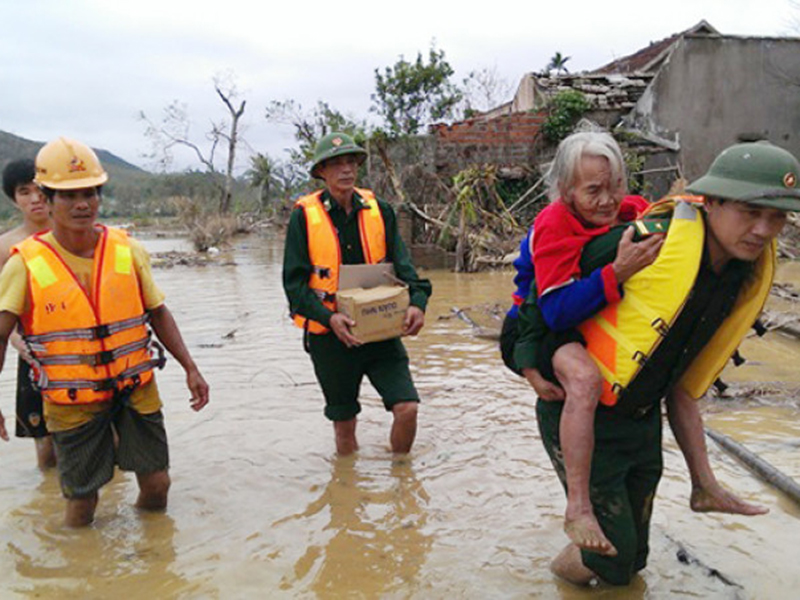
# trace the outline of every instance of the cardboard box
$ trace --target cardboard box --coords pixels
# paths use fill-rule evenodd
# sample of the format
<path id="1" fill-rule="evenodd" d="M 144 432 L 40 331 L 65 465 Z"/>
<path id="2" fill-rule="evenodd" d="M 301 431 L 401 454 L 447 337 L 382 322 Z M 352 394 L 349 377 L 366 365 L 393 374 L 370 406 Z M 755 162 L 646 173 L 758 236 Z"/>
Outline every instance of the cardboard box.
<path id="1" fill-rule="evenodd" d="M 382 285 L 368 289 L 356 288 L 337 291 L 337 303 L 338 311 L 345 314 L 357 323 L 351 331 L 360 341 L 365 343 L 385 340 L 401 336 L 406 311 L 409 305 L 409 294 L 406 286 L 398 285 Z"/>

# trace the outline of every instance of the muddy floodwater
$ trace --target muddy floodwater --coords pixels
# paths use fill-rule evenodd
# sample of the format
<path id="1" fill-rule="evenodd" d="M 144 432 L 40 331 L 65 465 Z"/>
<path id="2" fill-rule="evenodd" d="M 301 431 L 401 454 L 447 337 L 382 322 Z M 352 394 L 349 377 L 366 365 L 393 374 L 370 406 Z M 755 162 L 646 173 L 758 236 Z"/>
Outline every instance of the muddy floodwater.
<path id="1" fill-rule="evenodd" d="M 190 348 L 211 386 L 211 403 L 201 414 L 190 411 L 182 371 L 174 360 L 158 376 L 170 442 L 172 487 L 166 514 L 139 514 L 131 507 L 137 494 L 134 476 L 120 473 L 101 492 L 95 525 L 82 531 L 63 528 L 63 503 L 55 473 L 36 470 L 32 441 L 15 439 L 0 448 L 0 598 L 223 599 L 236 598 L 558 598 L 738 598 L 771 599 L 800 597 L 800 507 L 755 477 L 709 440 L 711 462 L 723 484 L 770 508 L 769 515 L 754 518 L 693 514 L 688 508 L 689 480 L 675 441 L 665 428 L 665 471 L 655 504 L 649 565 L 628 589 L 580 590 L 555 580 L 548 570 L 549 559 L 567 542 L 561 528 L 565 500 L 537 434 L 532 390 L 502 366 L 495 342 L 474 336 L 468 324 L 451 316 L 451 308 L 506 301 L 512 290 L 511 273 L 456 274 L 428 271 L 435 287 L 422 335 L 407 342 L 414 376 L 423 400 L 417 444 L 409 458 L 394 461 L 388 449 L 389 418 L 372 388 L 365 383 L 359 427 L 360 452 L 354 458 L 336 459 L 331 425 L 322 415 L 323 401 L 297 329 L 289 322 L 281 283 L 282 237 L 271 233 L 239 240 L 224 265 L 159 268 L 154 272 Z M 789 475 L 800 480 L 800 342 L 772 332 L 763 339 L 747 339 L 741 350 L 749 362 L 723 374 L 735 393 L 751 381 L 767 395 L 703 402 L 707 424 L 743 443 Z M 0 380 L 0 407 L 13 420 L 14 362 L 10 357 Z M 176 248 L 177 240 L 144 240 L 152 252 Z M 786 265 L 780 277 L 800 284 L 800 267 Z M 681 546 L 697 561 L 680 562 L 676 556 Z"/>

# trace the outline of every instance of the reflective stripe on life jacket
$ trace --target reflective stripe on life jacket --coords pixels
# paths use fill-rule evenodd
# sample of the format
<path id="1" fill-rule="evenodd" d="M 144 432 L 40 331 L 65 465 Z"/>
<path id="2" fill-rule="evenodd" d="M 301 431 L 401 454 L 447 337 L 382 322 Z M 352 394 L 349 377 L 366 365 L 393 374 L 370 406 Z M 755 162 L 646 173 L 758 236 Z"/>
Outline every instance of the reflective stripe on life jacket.
<path id="1" fill-rule="evenodd" d="M 321 200 L 322 190 L 301 198 L 294 205 L 303 209 L 306 222 L 309 254 L 312 270 L 308 283 L 311 290 L 316 293 L 324 305 L 332 311 L 336 310 L 335 294 L 338 290 L 341 251 L 337 232 Z M 356 188 L 356 191 L 366 206 L 358 211 L 358 222 L 361 244 L 366 264 L 376 264 L 384 261 L 386 257 L 386 239 L 385 224 L 374 194 L 369 190 Z M 314 334 L 326 333 L 330 329 L 317 322 L 306 318 L 298 314 L 294 314 L 293 319 L 296 325 Z"/>
<path id="2" fill-rule="evenodd" d="M 45 400 L 58 404 L 84 404 L 110 400 L 116 391 L 146 383 L 152 379 L 152 368 L 163 365 L 163 355 L 159 347 L 160 359 L 151 359 L 150 336 L 139 283 L 127 234 L 123 231 L 101 226 L 99 240 L 94 252 L 91 296 L 84 290 L 69 267 L 55 249 L 38 235 L 32 236 L 14 247 L 12 251 L 20 254 L 27 268 L 30 307 L 21 317 L 23 337 L 34 359 L 33 370 Z"/>
<path id="3" fill-rule="evenodd" d="M 600 401 L 607 406 L 615 406 L 621 392 L 629 385 L 668 332 L 682 309 L 698 275 L 705 242 L 705 225 L 699 208 L 687 202 L 677 202 L 667 235 L 658 257 L 653 264 L 637 273 L 624 283 L 624 296 L 620 302 L 607 306 L 578 327 L 587 341 L 587 349 L 603 376 L 603 390 Z M 681 386 L 696 398 L 702 396 L 723 368 L 761 311 L 768 295 L 774 271 L 775 250 L 774 243 L 769 252 L 764 252 L 756 265 L 754 277 L 745 284 L 737 299 L 734 309 L 681 379 Z"/>

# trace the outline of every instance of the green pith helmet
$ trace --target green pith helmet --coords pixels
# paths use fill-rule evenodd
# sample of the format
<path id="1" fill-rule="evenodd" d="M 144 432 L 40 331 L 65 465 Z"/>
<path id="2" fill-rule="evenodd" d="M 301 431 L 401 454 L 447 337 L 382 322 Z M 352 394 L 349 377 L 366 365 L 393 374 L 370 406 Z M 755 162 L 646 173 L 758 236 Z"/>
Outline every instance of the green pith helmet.
<path id="1" fill-rule="evenodd" d="M 342 155 L 353 154 L 359 155 L 359 165 L 366 159 L 367 154 L 365 150 L 356 144 L 352 137 L 347 134 L 339 132 L 334 132 L 322 137 L 316 146 L 313 160 L 313 164 L 310 172 L 312 177 L 318 177 L 317 170 L 325 160 Z"/>
<path id="2" fill-rule="evenodd" d="M 738 144 L 730 147 L 717 156 L 706 174 L 685 188 L 688 192 L 708 196 L 745 202 L 756 205 L 786 211 L 800 211 L 800 190 L 798 184 L 800 177 L 800 162 L 788 151 L 764 141 Z"/>

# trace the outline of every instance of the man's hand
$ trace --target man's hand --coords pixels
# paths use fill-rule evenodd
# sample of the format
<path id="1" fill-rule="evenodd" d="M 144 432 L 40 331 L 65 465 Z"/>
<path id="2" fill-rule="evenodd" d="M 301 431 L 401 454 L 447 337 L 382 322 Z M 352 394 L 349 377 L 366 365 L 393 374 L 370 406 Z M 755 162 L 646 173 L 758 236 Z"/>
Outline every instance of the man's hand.
<path id="1" fill-rule="evenodd" d="M 618 246 L 617 256 L 612 265 L 619 285 L 624 282 L 637 272 L 653 263 L 658 255 L 664 240 L 664 236 L 659 234 L 651 236 L 638 242 L 633 242 L 634 229 L 631 225 L 624 232 Z"/>
<path id="2" fill-rule="evenodd" d="M 538 397 L 543 400 L 552 401 L 565 400 L 565 394 L 564 389 L 542 377 L 538 370 L 534 369 L 523 369 L 523 374 L 534 389 Z"/>
<path id="3" fill-rule="evenodd" d="M 193 410 L 198 411 L 207 405 L 209 401 L 209 387 L 197 368 L 187 373 L 187 386 L 193 396 L 190 399 L 190 405 Z"/>
<path id="4" fill-rule="evenodd" d="M 5 418 L 0 410 L 0 438 L 6 441 L 9 441 L 9 437 L 5 425 Z"/>
<path id="5" fill-rule="evenodd" d="M 330 328 L 341 342 L 348 348 L 359 346 L 363 343 L 352 334 L 350 328 L 355 326 L 355 322 L 343 313 L 334 313 L 331 318 L 329 324 Z"/>
<path id="6" fill-rule="evenodd" d="M 407 309 L 403 323 L 402 336 L 413 336 L 417 335 L 424 325 L 425 315 L 423 311 L 418 307 L 412 305 Z"/>
<path id="7" fill-rule="evenodd" d="M 14 330 L 10 336 L 9 340 L 11 345 L 16 349 L 19 355 L 24 361 L 30 365 L 33 363 L 33 358 L 30 353 L 28 348 L 18 331 Z"/>

